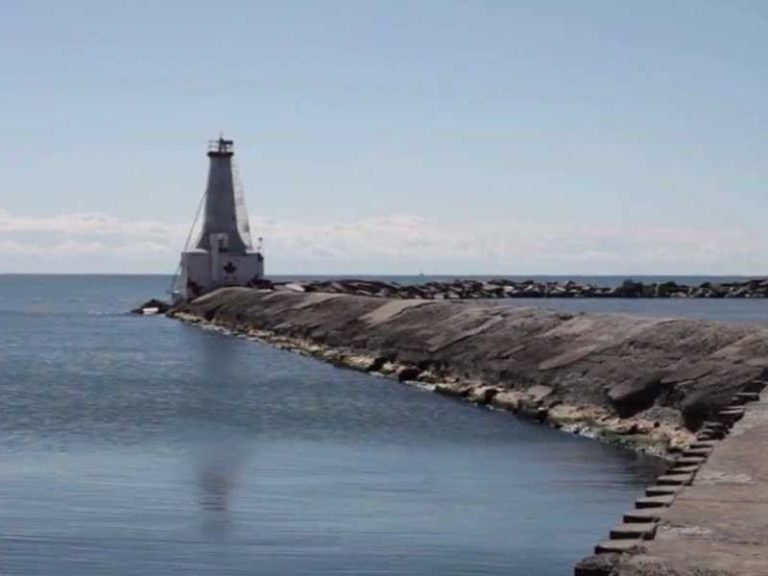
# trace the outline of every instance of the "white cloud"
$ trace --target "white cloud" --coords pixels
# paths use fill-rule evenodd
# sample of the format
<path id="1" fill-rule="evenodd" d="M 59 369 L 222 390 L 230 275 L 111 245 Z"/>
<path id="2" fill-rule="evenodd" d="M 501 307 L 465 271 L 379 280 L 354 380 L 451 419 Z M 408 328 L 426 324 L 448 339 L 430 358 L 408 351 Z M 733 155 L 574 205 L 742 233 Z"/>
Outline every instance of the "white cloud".
<path id="1" fill-rule="evenodd" d="M 288 221 L 259 217 L 252 220 L 252 229 L 265 238 L 269 269 L 276 272 L 315 273 L 413 273 L 422 270 L 428 273 L 544 273 L 595 274 L 662 273 L 757 274 L 768 267 L 768 259 L 755 235 L 742 230 L 639 226 L 632 228 L 586 226 L 558 223 L 538 223 L 503 220 L 452 224 L 410 214 L 394 214 L 345 222 Z M 0 272 L 173 272 L 188 231 L 187 226 L 147 220 L 130 220 L 99 213 L 65 214 L 46 217 L 19 216 L 0 209 Z"/>

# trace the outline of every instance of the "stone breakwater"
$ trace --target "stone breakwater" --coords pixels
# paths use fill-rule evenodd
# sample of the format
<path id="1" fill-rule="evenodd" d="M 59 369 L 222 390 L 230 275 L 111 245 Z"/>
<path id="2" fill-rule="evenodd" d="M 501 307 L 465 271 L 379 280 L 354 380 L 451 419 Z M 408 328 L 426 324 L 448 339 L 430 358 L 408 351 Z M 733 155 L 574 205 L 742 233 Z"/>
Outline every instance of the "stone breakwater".
<path id="1" fill-rule="evenodd" d="M 698 285 L 686 285 L 671 281 L 659 283 L 644 283 L 629 279 L 616 286 L 610 287 L 579 283 L 574 281 L 559 282 L 521 281 L 502 278 L 483 281 L 466 279 L 405 285 L 394 282 L 346 279 L 322 281 L 275 283 L 267 280 L 259 281 L 257 288 L 302 292 L 318 292 L 406 299 L 428 299 L 432 300 L 455 299 L 554 298 L 768 298 L 768 279 L 755 279 L 741 282 L 721 283 L 706 282 Z"/>
<path id="2" fill-rule="evenodd" d="M 441 301 L 371 297 L 344 294 L 224 288 L 170 310 L 169 315 L 186 321 L 206 323 L 346 367 L 384 375 L 482 405 L 517 412 L 575 432 L 588 433 L 662 455 L 685 450 L 702 424 L 723 409 L 735 395 L 765 375 L 768 368 L 768 328 L 683 319 L 646 318 L 621 315 L 580 315 L 529 308 L 510 308 L 489 302 Z"/>

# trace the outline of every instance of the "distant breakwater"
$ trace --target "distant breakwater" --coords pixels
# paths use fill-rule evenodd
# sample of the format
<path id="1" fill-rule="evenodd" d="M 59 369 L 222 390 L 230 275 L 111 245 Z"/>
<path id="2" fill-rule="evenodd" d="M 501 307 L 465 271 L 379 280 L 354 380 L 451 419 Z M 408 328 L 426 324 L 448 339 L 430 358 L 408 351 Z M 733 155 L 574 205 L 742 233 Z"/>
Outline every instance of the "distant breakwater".
<path id="1" fill-rule="evenodd" d="M 171 317 L 211 325 L 342 366 L 391 377 L 481 405 L 513 411 L 574 431 L 591 434 L 659 454 L 683 450 L 700 424 L 727 405 L 733 395 L 768 372 L 768 328 L 693 320 L 560 313 L 541 309 L 504 307 L 491 302 L 448 301 L 375 297 L 277 288 L 271 289 L 224 288 L 170 310 Z"/>
<path id="2" fill-rule="evenodd" d="M 645 283 L 629 279 L 616 286 L 610 287 L 572 281 L 554 281 L 516 280 L 500 278 L 487 280 L 459 279 L 447 281 L 433 281 L 422 284 L 402 284 L 395 282 L 361 279 L 346 279 L 300 282 L 272 282 L 264 279 L 252 287 L 300 292 L 316 292 L 370 296 L 386 298 L 443 300 L 538 298 L 727 298 L 768 298 L 768 279 L 752 279 L 744 281 L 715 283 L 707 282 L 696 285 L 688 285 L 671 281 Z"/>

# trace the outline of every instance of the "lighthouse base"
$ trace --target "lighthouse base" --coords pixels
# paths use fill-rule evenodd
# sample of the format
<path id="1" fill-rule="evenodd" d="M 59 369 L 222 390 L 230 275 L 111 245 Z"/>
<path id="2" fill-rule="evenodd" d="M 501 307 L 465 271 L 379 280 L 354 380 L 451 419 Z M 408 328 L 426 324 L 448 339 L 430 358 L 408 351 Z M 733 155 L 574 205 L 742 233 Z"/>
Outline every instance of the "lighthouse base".
<path id="1" fill-rule="evenodd" d="M 235 254 L 219 251 L 210 252 L 198 249 L 181 253 L 181 272 L 179 280 L 179 297 L 184 300 L 190 300 L 220 287 L 231 286 L 246 286 L 264 277 L 264 259 L 262 254 L 258 252 L 250 252 Z"/>

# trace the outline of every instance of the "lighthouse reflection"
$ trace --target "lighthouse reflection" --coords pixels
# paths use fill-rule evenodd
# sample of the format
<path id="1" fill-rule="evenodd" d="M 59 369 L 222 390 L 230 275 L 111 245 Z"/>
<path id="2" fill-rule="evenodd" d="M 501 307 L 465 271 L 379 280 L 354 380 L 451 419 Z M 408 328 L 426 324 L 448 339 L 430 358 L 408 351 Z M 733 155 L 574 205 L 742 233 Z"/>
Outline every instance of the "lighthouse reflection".
<path id="1" fill-rule="evenodd" d="M 234 495 L 253 444 L 254 427 L 258 421 L 258 414 L 243 414 L 241 400 L 246 391 L 242 389 L 247 383 L 237 373 L 242 354 L 248 352 L 244 348 L 232 345 L 231 340 L 209 332 L 202 333 L 198 330 L 198 335 L 190 334 L 199 357 L 200 377 L 190 384 L 189 394 L 193 394 L 194 428 L 191 434 L 190 454 L 193 468 L 203 531 L 209 536 L 219 538 L 225 536 L 231 527 L 231 516 Z M 248 427 L 238 426 L 246 416 L 248 421 Z"/>
<path id="2" fill-rule="evenodd" d="M 231 492 L 235 489 L 239 472 L 245 460 L 246 453 L 243 445 L 230 437 L 226 438 L 222 436 L 221 440 L 209 439 L 204 446 L 199 447 L 197 457 L 197 483 L 199 494 L 199 502 L 202 509 L 214 512 L 227 512 L 230 507 Z"/>
<path id="3" fill-rule="evenodd" d="M 207 536 L 217 538 L 224 537 L 232 526 L 231 513 L 233 505 L 232 499 L 240 478 L 240 473 L 245 463 L 247 454 L 244 443 L 231 435 L 214 434 L 195 446 L 194 452 L 195 478 L 197 493 L 197 498 L 201 513 L 202 530 Z"/>

